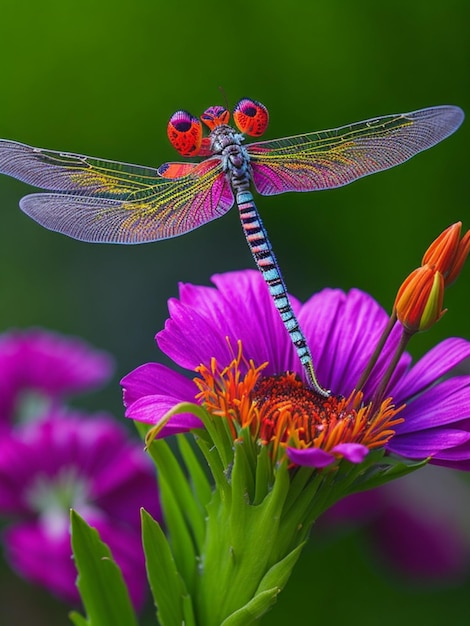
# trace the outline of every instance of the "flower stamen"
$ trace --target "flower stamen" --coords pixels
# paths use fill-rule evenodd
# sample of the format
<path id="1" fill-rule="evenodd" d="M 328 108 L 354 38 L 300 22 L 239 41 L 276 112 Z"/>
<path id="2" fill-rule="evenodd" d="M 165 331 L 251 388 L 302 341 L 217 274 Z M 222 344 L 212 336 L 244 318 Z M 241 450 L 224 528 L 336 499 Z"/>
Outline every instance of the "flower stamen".
<path id="1" fill-rule="evenodd" d="M 362 392 L 354 391 L 348 398 L 332 395 L 325 397 L 318 395 L 300 379 L 297 374 L 290 372 L 269 376 L 262 376 L 266 363 L 258 367 L 251 361 L 245 361 L 240 348 L 237 355 L 227 367 L 219 369 L 214 358 L 209 367 L 202 365 L 197 368 L 199 377 L 194 380 L 200 391 L 197 397 L 212 416 L 227 420 L 234 440 L 239 436 L 242 429 L 247 428 L 258 445 L 267 446 L 273 459 L 280 460 L 288 449 L 304 450 L 316 448 L 340 458 L 336 448 L 345 444 L 358 444 L 370 450 L 384 446 L 394 434 L 393 427 L 404 420 L 397 416 L 403 407 L 395 408 L 390 397 L 378 404 L 372 403 L 364 405 Z"/>

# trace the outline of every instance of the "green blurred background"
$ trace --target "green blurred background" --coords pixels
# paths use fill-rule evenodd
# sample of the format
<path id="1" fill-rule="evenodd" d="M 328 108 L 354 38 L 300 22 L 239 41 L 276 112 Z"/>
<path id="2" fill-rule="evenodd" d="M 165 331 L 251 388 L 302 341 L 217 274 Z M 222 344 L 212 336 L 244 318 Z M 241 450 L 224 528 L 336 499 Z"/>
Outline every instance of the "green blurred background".
<path id="1" fill-rule="evenodd" d="M 456 104 L 470 112 L 469 0 L 374 2 L 370 1 L 262 0 L 245 3 L 218 3 L 152 0 L 2 0 L 0 7 L 0 136 L 33 145 L 154 166 L 176 157 L 166 138 L 167 119 L 179 107 L 199 114 L 210 105 L 222 103 L 221 86 L 232 104 L 245 95 L 260 100 L 269 108 L 271 119 L 266 139 L 328 128 L 384 114 L 408 111 L 437 104 Z M 153 342 L 154 334 L 164 325 L 167 298 L 177 295 L 177 281 L 207 284 L 213 273 L 253 266 L 235 211 L 181 238 L 140 246 L 87 245 L 44 230 L 19 211 L 18 200 L 32 189 L 6 177 L 0 177 L 0 330 L 35 325 L 81 336 L 116 355 L 118 369 L 114 385 L 88 400 L 89 409 L 107 408 L 122 417 L 118 378 L 145 360 L 163 360 Z M 468 229 L 468 151 L 470 132 L 468 121 L 455 136 L 404 165 L 334 191 L 261 198 L 257 201 L 290 291 L 303 299 L 324 286 L 364 288 L 389 309 L 401 280 L 417 265 L 426 246 L 444 227 L 460 219 Z M 366 557 L 360 540 L 353 533 L 332 544 L 309 548 L 275 611 L 262 623 L 277 625 L 289 619 L 312 624 L 328 619 L 334 625 L 360 619 L 365 624 L 426 623 L 430 625 L 467 624 L 469 581 L 443 589 L 412 589 L 387 576 Z M 448 335 L 469 336 L 468 268 L 445 300 L 450 311 L 434 330 L 416 339 L 410 349 L 417 356 Z M 68 623 L 65 608 L 4 573 L 1 580 L 4 598 L 27 596 L 44 616 L 33 623 L 50 626 Z"/>

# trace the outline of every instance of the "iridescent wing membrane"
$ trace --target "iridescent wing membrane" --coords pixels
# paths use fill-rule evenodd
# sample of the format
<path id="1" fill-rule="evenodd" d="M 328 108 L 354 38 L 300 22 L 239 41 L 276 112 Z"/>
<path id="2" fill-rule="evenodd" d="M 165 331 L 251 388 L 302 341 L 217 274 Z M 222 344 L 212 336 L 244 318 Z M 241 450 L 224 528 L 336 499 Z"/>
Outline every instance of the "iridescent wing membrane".
<path id="1" fill-rule="evenodd" d="M 20 208 L 43 226 L 83 241 L 117 243 L 141 243 L 181 235 L 225 214 L 235 201 L 221 155 L 215 154 L 199 163 L 165 163 L 157 169 L 105 160 L 74 154 L 34 148 L 17 142 L 0 140 L 0 171 L 35 186 L 54 192 L 28 195 L 20 201 Z M 253 143 L 247 146 L 252 180 L 259 194 L 270 195 L 291 191 L 312 191 L 342 186 L 366 175 L 398 165 L 419 152 L 434 145 L 455 131 L 463 120 L 463 112 L 455 106 L 439 106 L 408 113 L 381 117 L 330 130 L 310 133 L 276 140 Z M 213 107 L 212 112 L 225 111 L 222 107 Z"/>
<path id="2" fill-rule="evenodd" d="M 336 129 L 310 133 L 276 140 L 253 143 L 247 146 L 250 157 L 254 184 L 258 192 L 264 195 L 271 195 L 292 191 L 313 191 L 343 186 L 359 178 L 400 164 L 418 153 L 438 143 L 454 132 L 463 121 L 464 115 L 460 108 L 453 106 L 438 106 L 403 114 L 385 116 L 341 127 Z"/>
<path id="3" fill-rule="evenodd" d="M 12 141 L 0 140 L 0 171 L 32 185 L 58 193 L 42 193 L 25 196 L 20 203 L 21 209 L 38 222 L 49 229 L 64 233 L 79 240 L 92 242 L 135 243 L 153 241 L 183 234 L 225 214 L 234 203 L 233 195 L 221 165 L 221 159 L 216 156 L 194 165 L 189 175 L 173 180 L 162 178 L 156 169 L 79 155 L 36 148 Z"/>

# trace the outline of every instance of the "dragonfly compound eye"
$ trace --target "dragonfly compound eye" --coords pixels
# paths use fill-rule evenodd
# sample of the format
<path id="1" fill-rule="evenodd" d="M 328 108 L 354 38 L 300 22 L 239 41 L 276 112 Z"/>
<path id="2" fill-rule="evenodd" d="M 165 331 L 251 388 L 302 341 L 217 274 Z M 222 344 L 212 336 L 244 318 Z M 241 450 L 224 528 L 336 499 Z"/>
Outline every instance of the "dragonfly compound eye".
<path id="1" fill-rule="evenodd" d="M 182 110 L 174 113 L 170 118 L 167 129 L 168 138 L 175 149 L 183 156 L 193 156 L 199 153 L 202 141 L 202 124 L 198 119 L 186 111 Z"/>
<path id="2" fill-rule="evenodd" d="M 250 136 L 258 137 L 264 133 L 268 125 L 269 119 L 269 115 L 265 106 L 259 102 L 245 98 L 238 102 L 234 109 L 233 115 L 235 123 L 240 131 Z"/>

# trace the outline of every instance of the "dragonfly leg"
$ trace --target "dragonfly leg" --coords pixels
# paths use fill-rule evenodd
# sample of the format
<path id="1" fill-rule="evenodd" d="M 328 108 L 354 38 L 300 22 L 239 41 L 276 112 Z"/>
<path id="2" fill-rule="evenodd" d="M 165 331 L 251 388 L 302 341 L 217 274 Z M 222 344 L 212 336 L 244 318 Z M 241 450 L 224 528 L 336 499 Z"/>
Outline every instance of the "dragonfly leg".
<path id="1" fill-rule="evenodd" d="M 309 384 L 313 390 L 321 396 L 326 397 L 330 396 L 330 391 L 323 388 L 318 381 L 315 372 L 311 353 L 304 335 L 290 303 L 286 287 L 265 229 L 254 202 L 253 196 L 250 191 L 238 191 L 237 196 L 237 204 L 244 233 L 254 259 L 266 282 L 275 305 L 280 315 L 284 325 L 293 343 L 305 372 Z"/>

